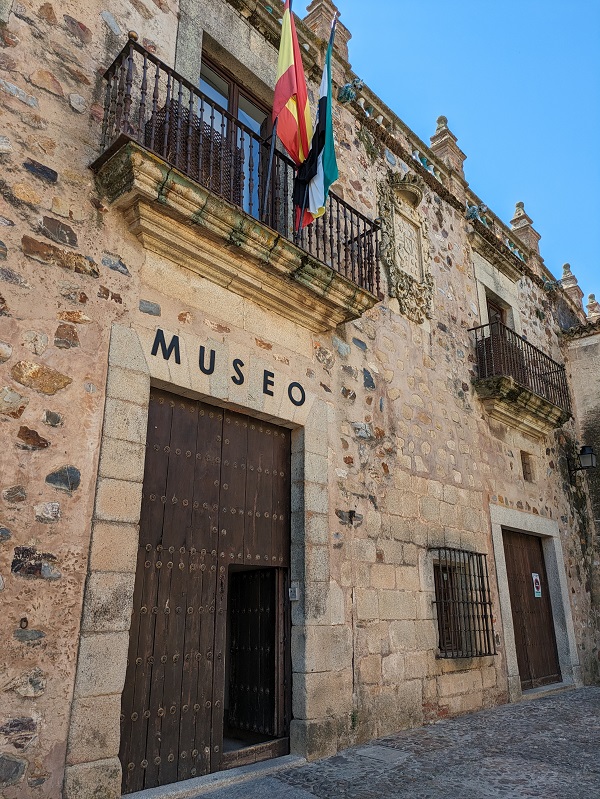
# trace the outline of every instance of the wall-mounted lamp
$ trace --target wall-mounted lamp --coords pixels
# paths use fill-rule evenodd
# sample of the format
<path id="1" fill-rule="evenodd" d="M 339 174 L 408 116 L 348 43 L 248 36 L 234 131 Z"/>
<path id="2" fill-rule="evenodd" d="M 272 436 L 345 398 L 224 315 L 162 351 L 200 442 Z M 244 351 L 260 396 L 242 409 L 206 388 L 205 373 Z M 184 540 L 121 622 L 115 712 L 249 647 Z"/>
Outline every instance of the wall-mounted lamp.
<path id="1" fill-rule="evenodd" d="M 574 461 L 567 457 L 567 464 L 571 483 L 573 483 L 573 477 L 576 472 L 597 467 L 597 457 L 592 447 L 590 446 L 582 446 L 579 453 Z"/>

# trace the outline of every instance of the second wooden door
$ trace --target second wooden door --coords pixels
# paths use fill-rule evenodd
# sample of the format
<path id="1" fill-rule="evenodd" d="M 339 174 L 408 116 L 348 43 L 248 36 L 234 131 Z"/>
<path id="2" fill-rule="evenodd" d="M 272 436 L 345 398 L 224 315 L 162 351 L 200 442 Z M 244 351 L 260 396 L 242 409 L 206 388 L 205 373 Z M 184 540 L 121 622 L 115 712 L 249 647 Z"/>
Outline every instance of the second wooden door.
<path id="1" fill-rule="evenodd" d="M 558 658 L 551 603 L 541 538 L 513 531 L 504 530 L 503 537 L 518 664 L 522 688 L 529 689 L 562 681 Z"/>

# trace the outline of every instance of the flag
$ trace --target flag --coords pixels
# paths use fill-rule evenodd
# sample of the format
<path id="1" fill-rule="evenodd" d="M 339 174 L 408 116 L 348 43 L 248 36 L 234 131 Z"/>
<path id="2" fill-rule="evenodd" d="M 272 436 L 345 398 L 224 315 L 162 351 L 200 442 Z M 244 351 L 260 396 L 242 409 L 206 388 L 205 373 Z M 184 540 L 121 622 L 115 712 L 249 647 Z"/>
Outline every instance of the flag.
<path id="1" fill-rule="evenodd" d="M 273 123 L 277 120 L 277 134 L 288 153 L 298 167 L 305 160 L 309 151 L 309 132 L 312 126 L 305 76 L 291 6 L 291 0 L 286 0 L 282 24 L 282 29 L 279 53 L 277 79 L 274 92 Z"/>
<path id="2" fill-rule="evenodd" d="M 337 13 L 332 23 L 331 33 L 326 55 L 324 69 L 320 89 L 320 96 L 315 126 L 309 155 L 298 171 L 294 187 L 294 204 L 296 208 L 296 231 L 300 229 L 324 214 L 330 186 L 338 179 L 338 170 L 333 137 L 332 106 L 331 60 L 337 20 Z M 301 220 L 302 208 L 305 212 Z"/>

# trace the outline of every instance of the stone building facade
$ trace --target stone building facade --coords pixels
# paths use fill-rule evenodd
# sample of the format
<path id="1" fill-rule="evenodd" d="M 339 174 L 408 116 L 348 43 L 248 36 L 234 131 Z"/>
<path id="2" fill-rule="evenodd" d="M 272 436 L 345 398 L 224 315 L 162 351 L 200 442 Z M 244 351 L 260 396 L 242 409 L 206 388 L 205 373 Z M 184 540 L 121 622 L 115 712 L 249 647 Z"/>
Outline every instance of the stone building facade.
<path id="1" fill-rule="evenodd" d="M 290 751 L 313 759 L 390 731 L 521 698 L 523 690 L 548 683 L 566 685 L 598 680 L 598 479 L 572 470 L 580 444 L 599 444 L 598 305 L 591 299 L 587 317 L 571 270 L 556 282 L 539 253 L 539 236 L 521 202 L 506 226 L 467 187 L 461 151 L 443 116 L 427 146 L 352 72 L 348 59 L 349 32 L 339 23 L 334 60 L 334 121 L 340 175 L 327 217 L 299 242 L 290 229 L 289 166 L 279 154 L 271 180 L 265 179 L 265 156 L 283 4 L 242 0 L 0 1 L 0 430 L 0 594 L 3 610 L 0 733 L 0 794 L 7 799 L 109 799 Z M 314 104 L 334 5 L 329 0 L 315 0 L 297 27 Z M 532 640 L 526 610 L 544 619 L 545 638 Z"/>

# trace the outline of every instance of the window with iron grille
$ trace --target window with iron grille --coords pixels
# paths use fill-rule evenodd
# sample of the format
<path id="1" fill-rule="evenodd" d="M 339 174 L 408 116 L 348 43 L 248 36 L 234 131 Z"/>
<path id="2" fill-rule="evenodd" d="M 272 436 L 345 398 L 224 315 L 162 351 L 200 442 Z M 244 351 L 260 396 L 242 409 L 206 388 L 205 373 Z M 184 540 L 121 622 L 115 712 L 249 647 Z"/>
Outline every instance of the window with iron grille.
<path id="1" fill-rule="evenodd" d="M 486 555 L 450 548 L 437 548 L 432 550 L 438 637 L 439 657 L 450 658 L 478 657 L 496 654 L 491 602 Z"/>

